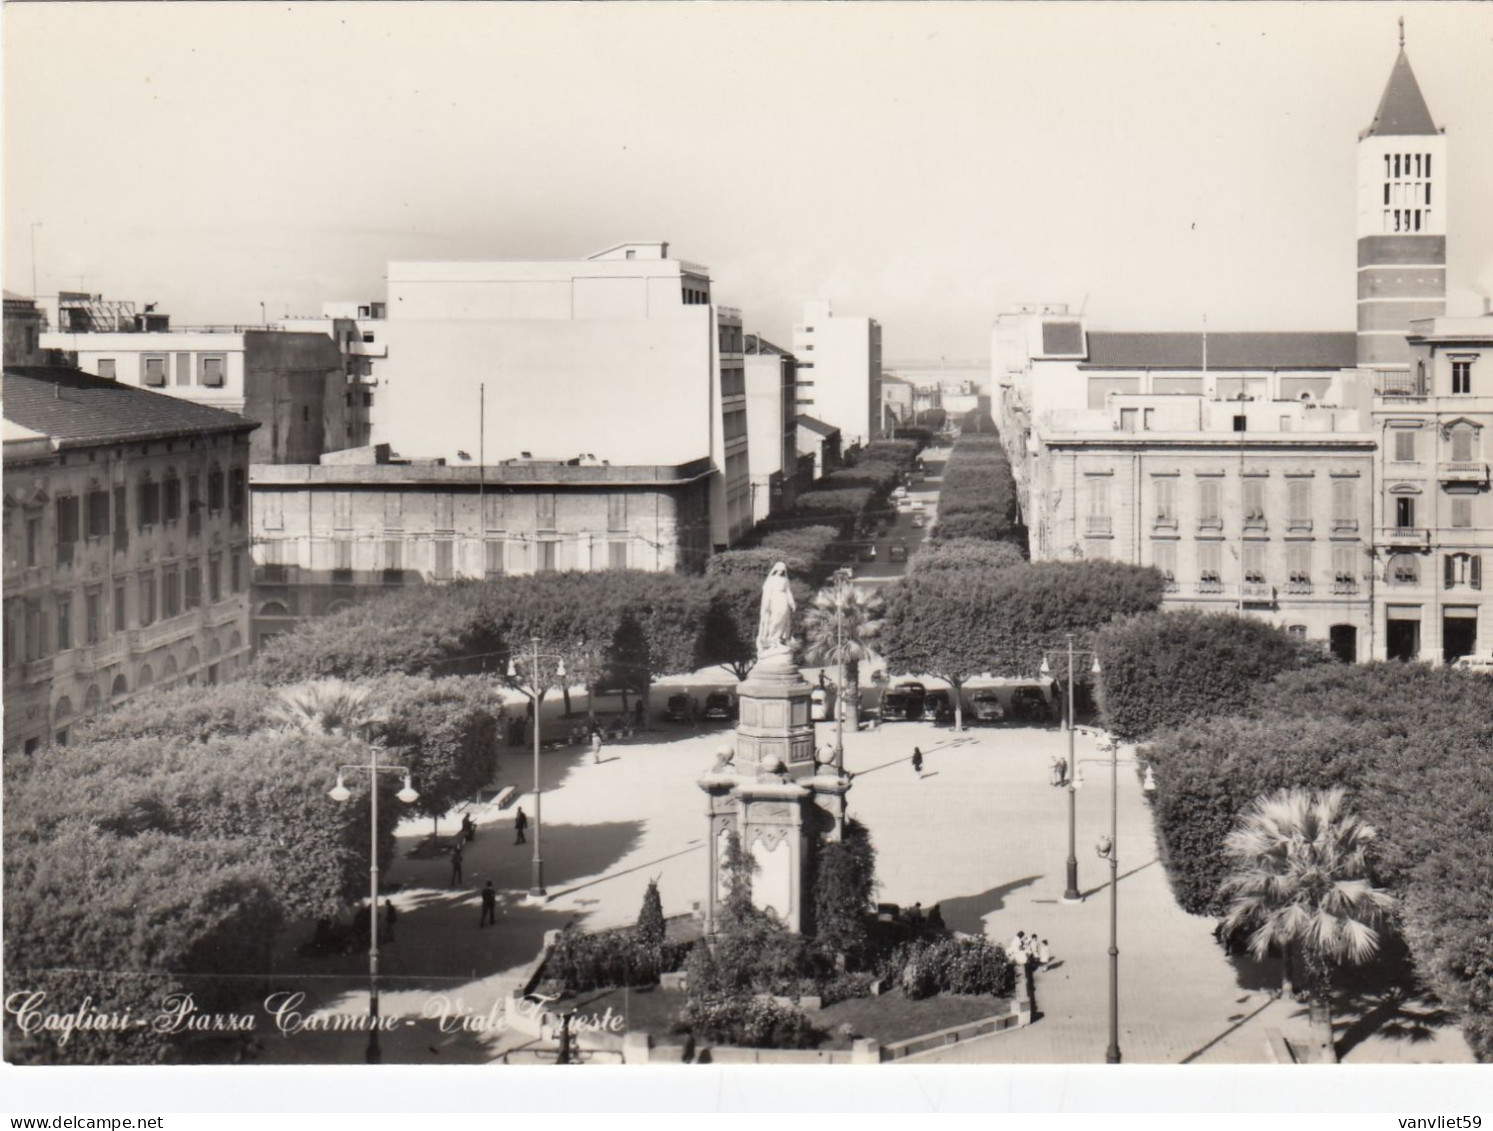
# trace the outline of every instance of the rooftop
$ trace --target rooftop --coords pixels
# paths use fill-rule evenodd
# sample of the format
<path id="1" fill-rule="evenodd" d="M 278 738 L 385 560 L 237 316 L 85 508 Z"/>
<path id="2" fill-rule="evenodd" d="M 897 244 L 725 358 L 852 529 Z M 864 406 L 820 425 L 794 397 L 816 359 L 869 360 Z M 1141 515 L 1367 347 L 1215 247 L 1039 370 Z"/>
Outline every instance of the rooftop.
<path id="1" fill-rule="evenodd" d="M 804 414 L 799 414 L 796 421 L 800 427 L 804 427 L 817 434 L 827 437 L 839 434 L 839 429 L 811 416 Z"/>
<path id="2" fill-rule="evenodd" d="M 259 424 L 232 413 L 145 390 L 63 366 L 15 366 L 4 369 L 4 419 L 50 437 L 56 450 L 142 440 L 232 432 L 249 432 Z"/>
<path id="3" fill-rule="evenodd" d="M 1206 335 L 1206 362 L 1209 369 L 1350 369 L 1357 365 L 1356 335 L 1352 332 L 1328 332 L 1214 332 Z M 1087 368 L 1145 369 L 1202 369 L 1204 364 L 1204 334 L 1188 332 L 1088 332 Z"/>
<path id="4" fill-rule="evenodd" d="M 1372 123 L 1361 136 L 1435 135 L 1440 132 L 1433 121 L 1404 49 L 1403 41 Z"/>

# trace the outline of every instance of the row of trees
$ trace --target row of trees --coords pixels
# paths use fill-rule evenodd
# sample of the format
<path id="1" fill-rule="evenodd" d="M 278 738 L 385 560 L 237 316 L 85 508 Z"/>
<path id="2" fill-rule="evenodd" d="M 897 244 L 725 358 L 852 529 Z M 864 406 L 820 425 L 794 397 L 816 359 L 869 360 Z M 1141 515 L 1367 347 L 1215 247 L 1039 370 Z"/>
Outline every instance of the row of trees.
<path id="1" fill-rule="evenodd" d="M 999 436 L 987 414 L 981 414 L 978 430 L 971 430 L 968 423 L 954 446 L 944 471 L 937 522 L 929 537 L 936 542 L 958 539 L 974 539 L 1015 544 L 1025 555 L 1027 544 L 1027 530 L 1021 520 L 1019 500 L 1014 475 Z"/>
<path id="2" fill-rule="evenodd" d="M 188 993 L 203 1012 L 228 1012 L 263 989 L 248 974 L 271 970 L 270 955 L 284 923 L 331 915 L 366 890 L 369 850 L 367 775 L 348 776 L 351 803 L 338 805 L 327 798 L 341 764 L 365 764 L 369 739 L 389 747 L 391 758 L 411 767 L 421 796 L 414 811 L 439 815 L 493 779 L 500 709 L 485 681 L 388 674 L 362 687 L 273 688 L 255 681 L 150 692 L 80 727 L 64 756 L 22 756 L 6 761 L 5 972 L 9 986 L 47 994 L 52 1009 L 71 1009 L 90 996 L 98 1010 L 152 1018 L 173 994 Z M 183 1056 L 182 1037 L 147 1028 L 79 1031 L 61 1046 L 54 1035 L 12 1032 L 18 1060 L 145 1064 Z M 380 857 L 389 860 L 401 807 L 392 796 L 399 783 L 382 781 Z"/>
<path id="3" fill-rule="evenodd" d="M 1235 850 L 1250 827 L 1258 840 L 1261 800 L 1294 790 L 1285 815 L 1269 818 L 1279 827 L 1305 828 L 1313 805 L 1303 794 L 1331 804 L 1338 818 L 1312 826 L 1335 831 L 1295 838 L 1294 845 L 1337 839 L 1333 857 L 1347 861 L 1356 894 L 1381 886 L 1395 899 L 1395 918 L 1419 973 L 1461 1018 L 1464 1032 L 1480 1060 L 1493 1058 L 1493 678 L 1420 664 L 1334 664 L 1277 628 L 1225 614 L 1162 613 L 1100 632 L 1096 642 L 1104 666 L 1099 697 L 1109 726 L 1129 737 L 1148 740 L 1147 757 L 1156 767 L 1155 815 L 1165 863 L 1179 901 L 1189 912 L 1226 914 L 1237 903 L 1241 863 L 1252 858 Z M 1300 900 L 1280 878 L 1272 881 L 1276 899 L 1300 925 L 1313 921 L 1305 909 L 1312 890 L 1345 906 L 1340 890 L 1304 884 Z M 1344 839 L 1352 823 L 1341 815 L 1355 814 L 1376 836 Z M 1276 836 L 1277 851 L 1296 860 L 1308 858 Z M 1265 924 L 1257 908 L 1235 921 Z M 1328 874 L 1321 854 L 1310 858 L 1318 876 Z M 1356 930 L 1342 925 L 1334 937 L 1346 943 Z M 1367 896 L 1365 921 L 1381 907 Z"/>

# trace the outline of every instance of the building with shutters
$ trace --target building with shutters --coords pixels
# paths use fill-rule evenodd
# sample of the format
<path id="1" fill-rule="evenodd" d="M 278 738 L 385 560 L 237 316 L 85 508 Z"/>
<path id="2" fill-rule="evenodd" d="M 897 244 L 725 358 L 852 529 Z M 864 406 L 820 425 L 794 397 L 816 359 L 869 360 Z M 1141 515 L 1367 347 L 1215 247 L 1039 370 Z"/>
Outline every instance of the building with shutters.
<path id="1" fill-rule="evenodd" d="M 230 413 L 134 388 L 69 368 L 6 365 L 4 376 L 4 749 L 28 752 L 66 741 L 76 719 L 124 702 L 146 687 L 227 680 L 249 659 L 247 473 L 252 422 Z"/>

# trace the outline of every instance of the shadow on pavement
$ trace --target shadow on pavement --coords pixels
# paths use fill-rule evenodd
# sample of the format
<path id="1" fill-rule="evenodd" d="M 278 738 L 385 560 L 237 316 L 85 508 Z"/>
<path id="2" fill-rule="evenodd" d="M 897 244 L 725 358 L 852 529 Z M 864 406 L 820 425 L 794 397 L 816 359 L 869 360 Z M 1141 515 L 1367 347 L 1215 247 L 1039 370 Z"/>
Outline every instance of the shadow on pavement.
<path id="1" fill-rule="evenodd" d="M 1154 858 L 1146 863 L 1119 874 L 1118 880 L 1122 881 L 1158 863 L 1158 859 Z M 1107 890 L 1110 882 L 1106 881 L 1081 893 L 1082 898 L 1086 899 L 1096 894 Z"/>
<path id="2" fill-rule="evenodd" d="M 1337 1050 L 1340 1058 L 1369 1037 L 1419 1043 L 1431 1040 L 1439 1029 L 1457 1024 L 1456 1016 L 1444 1007 L 1420 982 L 1404 941 L 1396 934 L 1384 932 L 1379 957 L 1371 963 L 1341 970 L 1336 974 L 1333 1011 Z"/>
<path id="3" fill-rule="evenodd" d="M 553 899 L 586 889 L 613 879 L 639 871 L 692 852 L 699 851 L 705 847 L 704 842 L 697 840 L 684 849 L 623 869 L 615 871 L 561 890 L 550 889 L 549 898 Z M 577 902 L 599 902 L 593 900 Z"/>
<path id="4" fill-rule="evenodd" d="M 949 929 L 973 935 L 983 935 L 985 930 L 984 918 L 994 912 L 1004 908 L 1006 897 L 1016 890 L 1030 886 L 1042 877 L 1038 875 L 1031 875 L 988 890 L 977 895 L 942 899 L 937 901 L 945 923 Z"/>

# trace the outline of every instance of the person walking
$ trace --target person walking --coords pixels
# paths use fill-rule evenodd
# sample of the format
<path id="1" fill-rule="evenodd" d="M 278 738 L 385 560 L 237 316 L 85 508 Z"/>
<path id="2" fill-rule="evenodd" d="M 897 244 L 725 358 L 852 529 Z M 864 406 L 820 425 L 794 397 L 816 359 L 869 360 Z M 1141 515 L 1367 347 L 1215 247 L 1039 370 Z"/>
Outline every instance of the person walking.
<path id="1" fill-rule="evenodd" d="M 384 919 L 384 934 L 388 943 L 393 944 L 395 936 L 395 926 L 397 918 L 397 912 L 391 901 L 387 899 L 383 903 Z"/>
<path id="2" fill-rule="evenodd" d="M 1053 754 L 1050 759 L 1049 765 L 1050 769 L 1050 785 L 1055 787 L 1062 785 L 1063 777 L 1061 765 L 1062 761 L 1059 755 Z"/>
<path id="3" fill-rule="evenodd" d="M 1067 784 L 1069 767 L 1066 759 L 1060 756 L 1057 761 L 1057 779 L 1055 783 L 1058 787 Z"/>
<path id="4" fill-rule="evenodd" d="M 461 824 L 461 830 L 463 843 L 468 843 L 475 838 L 475 825 L 469 813 L 464 813 Z"/>
<path id="5" fill-rule="evenodd" d="M 593 764 L 600 764 L 601 760 L 602 739 L 599 731 L 593 730 L 591 736 L 591 750 L 593 757 Z"/>
<path id="6" fill-rule="evenodd" d="M 924 759 L 920 748 L 915 746 L 911 761 L 912 767 L 917 774 L 921 777 Z"/>
<path id="7" fill-rule="evenodd" d="M 1045 970 L 1051 962 L 1051 952 L 1048 940 L 1042 939 L 1039 944 L 1038 951 L 1038 963 L 1040 968 Z"/>
<path id="8" fill-rule="evenodd" d="M 451 877 L 449 886 L 454 887 L 462 883 L 463 847 L 459 841 L 452 850 L 451 859 Z"/>
<path id="9" fill-rule="evenodd" d="M 479 921 L 479 930 L 490 923 L 495 926 L 496 895 L 492 880 L 488 880 L 481 892 L 481 917 Z"/>
<path id="10" fill-rule="evenodd" d="M 525 833 L 528 826 L 528 819 L 521 807 L 519 807 L 516 812 L 514 826 L 516 834 L 515 845 L 526 843 L 526 837 Z"/>

